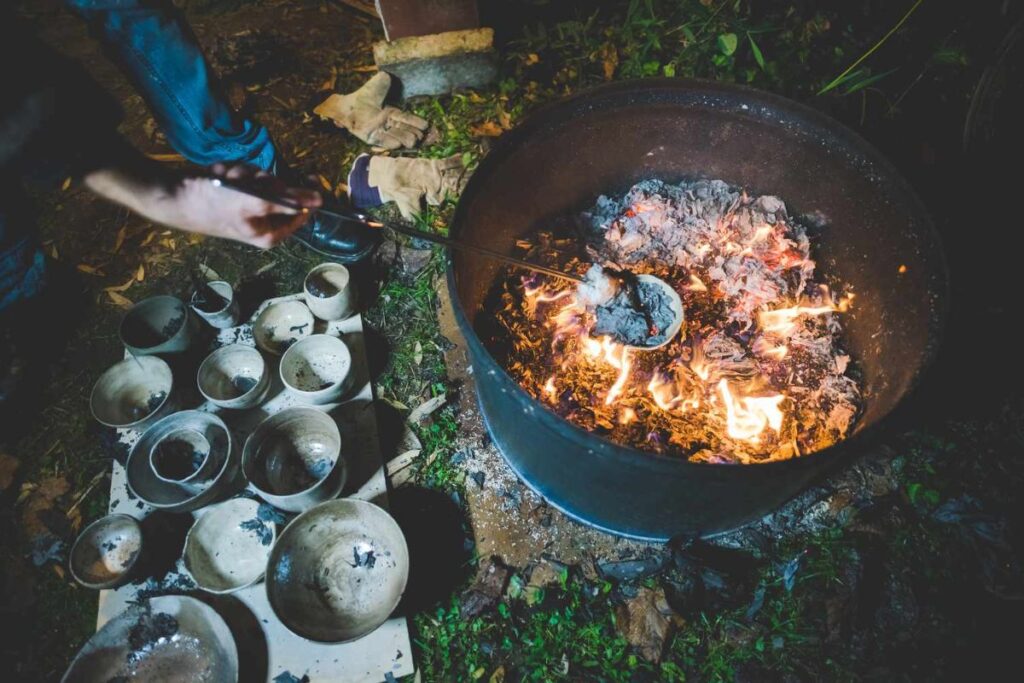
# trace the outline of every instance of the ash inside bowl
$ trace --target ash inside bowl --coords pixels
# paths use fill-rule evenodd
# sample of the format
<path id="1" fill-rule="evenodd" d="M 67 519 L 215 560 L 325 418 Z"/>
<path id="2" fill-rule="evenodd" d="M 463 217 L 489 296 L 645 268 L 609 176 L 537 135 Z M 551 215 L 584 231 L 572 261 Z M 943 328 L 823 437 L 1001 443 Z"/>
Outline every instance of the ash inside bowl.
<path id="1" fill-rule="evenodd" d="M 231 379 L 231 383 L 237 392 L 237 396 L 241 396 L 249 392 L 258 384 L 258 380 L 255 378 L 242 375 L 236 375 Z"/>
<path id="2" fill-rule="evenodd" d="M 595 336 L 608 335 L 618 342 L 632 346 L 656 346 L 665 341 L 665 333 L 672 324 L 675 317 L 669 298 L 661 286 L 648 282 L 635 283 L 635 293 L 629 291 L 630 285 L 622 286 L 610 301 L 596 308 L 595 313 L 595 322 L 592 332 Z"/>
<path id="3" fill-rule="evenodd" d="M 309 293 L 315 297 L 320 298 L 329 298 L 339 293 L 340 289 L 321 275 L 317 275 L 309 279 L 306 286 Z"/>

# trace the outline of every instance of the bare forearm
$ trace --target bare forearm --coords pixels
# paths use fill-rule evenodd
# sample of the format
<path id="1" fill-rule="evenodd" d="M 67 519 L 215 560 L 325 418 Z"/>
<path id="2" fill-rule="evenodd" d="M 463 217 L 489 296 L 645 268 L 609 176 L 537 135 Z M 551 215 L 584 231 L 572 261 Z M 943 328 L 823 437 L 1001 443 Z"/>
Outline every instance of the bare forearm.
<path id="1" fill-rule="evenodd" d="M 284 239 L 305 222 L 307 216 L 285 206 L 278 205 L 214 184 L 206 173 L 190 174 L 170 172 L 141 154 L 118 155 L 115 161 L 101 165 L 84 176 L 84 183 L 95 193 L 121 205 L 154 222 L 180 230 L 234 240 L 262 248 L 270 247 Z M 228 168 L 214 166 L 213 173 L 226 173 L 228 177 L 252 183 L 280 182 L 267 174 L 251 168 L 239 166 Z M 285 193 L 291 202 L 312 208 L 320 205 L 319 195 L 313 191 L 282 187 L 280 191 Z"/>
<path id="2" fill-rule="evenodd" d="M 169 182 L 158 182 L 154 175 L 138 173 L 138 169 L 127 167 L 109 167 L 93 171 L 83 178 L 86 186 L 95 193 L 149 219 L 162 222 L 154 209 L 168 200 L 173 191 Z"/>

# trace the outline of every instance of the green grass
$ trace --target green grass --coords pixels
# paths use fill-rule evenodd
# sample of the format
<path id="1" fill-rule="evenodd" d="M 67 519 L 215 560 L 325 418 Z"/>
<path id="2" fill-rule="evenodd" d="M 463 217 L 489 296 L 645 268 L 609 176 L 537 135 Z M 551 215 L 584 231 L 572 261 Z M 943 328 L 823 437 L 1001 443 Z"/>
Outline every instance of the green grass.
<path id="1" fill-rule="evenodd" d="M 557 583 L 538 593 L 519 592 L 514 598 L 511 590 L 492 613 L 470 619 L 462 618 L 457 597 L 431 614 L 419 615 L 415 620 L 416 638 L 424 680 L 486 680 L 500 668 L 508 672 L 514 671 L 528 681 L 581 680 L 628 681 L 637 670 L 653 670 L 650 666 L 629 653 L 627 643 L 616 632 L 607 594 L 611 584 L 594 584 L 565 571 Z"/>

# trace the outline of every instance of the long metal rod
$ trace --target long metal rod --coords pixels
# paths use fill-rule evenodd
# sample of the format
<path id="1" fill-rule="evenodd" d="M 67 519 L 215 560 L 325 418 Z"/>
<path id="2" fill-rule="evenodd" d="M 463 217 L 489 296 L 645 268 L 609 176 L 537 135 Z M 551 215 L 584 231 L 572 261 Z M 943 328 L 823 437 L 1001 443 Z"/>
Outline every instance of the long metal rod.
<path id="1" fill-rule="evenodd" d="M 440 235 L 393 223 L 386 223 L 372 219 L 367 215 L 356 211 L 338 210 L 326 207 L 311 209 L 299 205 L 286 198 L 261 193 L 238 185 L 227 179 L 215 178 L 211 181 L 216 185 L 224 187 L 305 213 L 319 213 L 339 219 L 362 224 L 372 228 L 381 228 L 386 227 L 398 233 L 432 242 L 453 249 L 475 253 L 518 268 L 573 282 L 582 282 L 585 280 L 580 276 L 515 258 L 487 248 L 469 244 Z"/>
<path id="2" fill-rule="evenodd" d="M 385 226 L 397 232 L 455 249 L 475 253 L 510 265 L 553 277 L 575 282 L 584 282 L 583 278 L 579 276 L 505 255 L 487 248 L 465 243 L 443 236 L 388 222 Z"/>

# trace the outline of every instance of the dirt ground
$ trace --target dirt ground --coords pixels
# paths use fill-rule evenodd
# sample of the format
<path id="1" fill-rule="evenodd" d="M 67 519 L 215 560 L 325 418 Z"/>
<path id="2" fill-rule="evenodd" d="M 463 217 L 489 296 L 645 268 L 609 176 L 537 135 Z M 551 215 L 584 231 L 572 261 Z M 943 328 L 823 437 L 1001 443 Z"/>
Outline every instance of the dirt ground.
<path id="1" fill-rule="evenodd" d="M 945 239 L 952 276 L 951 315 L 940 361 L 915 399 L 907 403 L 876 455 L 801 496 L 776 514 L 713 545 L 697 541 L 685 547 L 651 547 L 622 542 L 569 522 L 524 491 L 486 441 L 439 277 L 444 261 L 421 244 L 390 248 L 356 274 L 368 288 L 366 319 L 379 338 L 373 364 L 383 424 L 444 393 L 448 401 L 417 428 L 421 454 L 393 503 L 400 522 L 433 511 L 453 532 L 431 538 L 434 564 L 408 605 L 422 680 L 847 680 L 960 679 L 1000 669 L 1021 633 L 1024 454 L 1024 380 L 1006 331 L 1017 328 L 1016 252 L 1008 248 L 1016 225 L 1013 175 L 999 167 L 1010 144 L 997 117 L 983 118 L 978 130 L 996 137 L 963 150 L 964 124 L 978 81 L 996 65 L 1011 22 L 992 1 L 976 9 L 925 7 L 870 61 L 875 68 L 822 97 L 815 94 L 892 27 L 905 10 L 865 1 L 846 14 L 844 3 L 797 3 L 758 13 L 743 3 L 690 2 L 554 3 L 528 1 L 482 4 L 502 47 L 501 81 L 489 90 L 412 102 L 438 131 L 423 154 L 465 153 L 473 161 L 533 106 L 603 80 L 659 75 L 696 76 L 751 83 L 805 101 L 837 117 L 882 149 L 919 190 Z M 106 512 L 112 440 L 88 415 L 88 395 L 95 378 L 122 355 L 115 329 L 125 307 L 154 293 L 188 294 L 183 268 L 209 267 L 253 300 L 294 290 L 318 258 L 293 243 L 266 252 L 165 231 L 96 198 L 75 183 L 37 192 L 38 222 L 47 254 L 79 278 L 83 301 L 65 350 L 57 360 L 38 415 L 6 432 L 0 454 L 0 617 L 7 628 L 0 646 L 12 680 L 56 680 L 95 626 L 96 595 L 75 585 L 66 574 L 66 552 L 78 529 Z M 328 91 L 350 92 L 372 73 L 371 43 L 383 36 L 375 21 L 335 1 L 204 0 L 187 3 L 189 19 L 237 108 L 266 124 L 287 159 L 332 191 L 340 191 L 352 160 L 366 146 L 308 114 Z M 177 164 L 141 100 L 78 20 L 54 2 L 18 4 L 46 40 L 80 61 L 123 103 L 123 132 L 139 149 Z M 425 213 L 420 227 L 442 227 L 451 207 Z"/>

